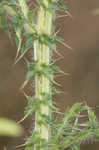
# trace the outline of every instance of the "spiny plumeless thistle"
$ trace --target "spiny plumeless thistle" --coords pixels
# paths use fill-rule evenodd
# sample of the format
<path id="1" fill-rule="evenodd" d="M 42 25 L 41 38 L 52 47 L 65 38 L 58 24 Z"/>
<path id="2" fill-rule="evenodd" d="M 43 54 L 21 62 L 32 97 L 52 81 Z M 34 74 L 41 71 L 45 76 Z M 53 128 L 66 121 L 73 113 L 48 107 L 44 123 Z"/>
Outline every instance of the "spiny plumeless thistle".
<path id="1" fill-rule="evenodd" d="M 67 8 L 62 0 L 39 0 L 34 3 L 33 8 L 30 8 L 30 3 L 33 1 L 19 0 L 1 0 L 0 5 L 0 28 L 1 26 L 8 35 L 9 29 L 14 34 L 17 48 L 17 52 L 15 60 L 15 64 L 22 58 L 26 56 L 24 56 L 31 48 L 33 51 L 34 60 L 30 61 L 25 58 L 27 66 L 27 70 L 26 78 L 21 88 L 22 91 L 26 85 L 34 80 L 35 88 L 35 96 L 30 96 L 23 92 L 28 102 L 27 106 L 25 109 L 25 115 L 21 122 L 30 115 L 32 116 L 35 115 L 35 128 L 32 133 L 32 134 L 23 145 L 25 146 L 25 150 L 41 150 L 62 150 L 66 149 L 75 150 L 80 150 L 80 146 L 83 141 L 93 136 L 93 140 L 98 140 L 99 136 L 99 124 L 93 111 L 86 103 L 78 103 L 74 104 L 71 108 L 67 109 L 65 113 L 63 118 L 59 120 L 56 116 L 57 113 L 62 114 L 59 110 L 55 105 L 52 99 L 53 94 L 59 92 L 55 86 L 56 82 L 54 79 L 56 73 L 61 73 L 65 74 L 59 67 L 54 65 L 53 54 L 57 54 L 56 43 L 59 42 L 65 46 L 71 48 L 66 44 L 65 44 L 63 39 L 57 36 L 54 25 L 55 20 L 63 10 L 66 15 L 66 13 L 70 15 L 67 10 Z M 87 121 L 81 124 L 79 120 L 84 117 L 81 112 L 87 112 Z"/>

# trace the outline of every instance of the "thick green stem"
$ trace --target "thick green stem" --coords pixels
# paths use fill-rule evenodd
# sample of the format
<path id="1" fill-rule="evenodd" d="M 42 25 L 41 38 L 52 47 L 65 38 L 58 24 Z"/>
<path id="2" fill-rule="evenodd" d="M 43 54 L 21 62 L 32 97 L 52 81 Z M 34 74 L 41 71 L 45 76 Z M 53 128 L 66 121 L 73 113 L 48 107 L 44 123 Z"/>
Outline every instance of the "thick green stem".
<path id="1" fill-rule="evenodd" d="M 38 34 L 40 35 L 45 34 L 49 35 L 51 34 L 52 24 L 52 14 L 48 11 L 46 11 L 41 5 L 38 15 L 38 19 L 37 26 Z M 50 134 L 49 130 L 49 126 L 43 125 L 45 124 L 38 125 L 38 121 L 42 119 L 40 115 L 40 114 L 44 114 L 45 115 L 50 116 L 51 114 L 49 106 L 45 105 L 46 104 L 41 104 L 40 107 L 40 113 L 36 112 L 35 117 L 35 131 L 39 132 L 40 138 L 45 139 L 47 142 Z M 40 66 L 43 63 L 47 65 L 49 65 L 50 54 L 49 47 L 47 45 L 40 43 L 42 42 L 36 41 L 34 48 L 34 53 L 35 53 L 34 55 L 36 60 L 39 64 Z M 50 94 L 50 86 L 49 79 L 43 75 L 41 76 L 36 76 L 35 79 L 36 92 L 35 94 L 36 98 L 40 99 L 42 98 L 41 93 L 45 93 Z M 48 0 L 43 0 L 43 4 L 47 7 L 45 8 L 49 8 L 49 5 Z M 35 145 L 35 150 L 36 150 L 36 146 Z"/>

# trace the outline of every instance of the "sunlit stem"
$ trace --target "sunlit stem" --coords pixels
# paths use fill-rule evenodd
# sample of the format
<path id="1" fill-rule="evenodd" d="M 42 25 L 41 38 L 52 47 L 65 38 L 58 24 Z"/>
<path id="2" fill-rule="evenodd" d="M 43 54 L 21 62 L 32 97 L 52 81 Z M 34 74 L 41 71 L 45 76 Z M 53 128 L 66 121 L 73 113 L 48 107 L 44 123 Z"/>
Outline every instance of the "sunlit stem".
<path id="1" fill-rule="evenodd" d="M 40 35 L 44 33 L 45 34 L 49 35 L 51 34 L 52 24 L 52 16 L 51 12 L 46 10 L 41 6 L 40 7 L 38 14 L 38 19 L 37 26 L 38 34 Z M 38 41 L 37 40 L 34 44 L 34 56 L 36 61 L 38 61 L 39 65 L 43 63 L 47 65 L 49 65 L 50 54 L 50 50 L 48 46 L 44 44 L 42 44 Z M 39 99 L 41 99 L 41 92 L 50 94 L 50 86 L 49 79 L 43 75 L 41 76 L 36 76 L 35 79 L 36 91 L 35 96 Z M 42 124 L 41 126 L 37 123 L 41 118 L 40 114 L 37 112 L 36 111 L 35 118 L 35 129 L 38 133 L 39 132 L 40 137 L 46 140 L 47 141 L 48 141 L 50 133 L 50 131 L 49 126 L 46 126 Z M 41 104 L 40 107 L 40 113 L 43 114 L 50 116 L 50 109 L 47 105 Z M 48 0 L 43 0 L 43 2 L 47 9 L 48 7 L 49 9 L 49 5 Z M 35 146 L 35 150 L 36 150 L 36 144 Z"/>

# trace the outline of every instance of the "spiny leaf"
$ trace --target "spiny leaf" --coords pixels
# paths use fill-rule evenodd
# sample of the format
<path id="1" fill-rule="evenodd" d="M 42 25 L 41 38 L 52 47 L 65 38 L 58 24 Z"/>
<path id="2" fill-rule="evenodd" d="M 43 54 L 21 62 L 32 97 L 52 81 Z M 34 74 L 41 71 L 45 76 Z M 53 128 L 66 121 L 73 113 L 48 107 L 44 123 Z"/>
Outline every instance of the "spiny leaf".
<path id="1" fill-rule="evenodd" d="M 77 134 L 79 135 L 73 136 L 69 136 L 66 138 L 65 139 L 62 143 L 62 147 L 65 148 L 71 147 L 73 144 L 80 143 L 84 140 L 90 137 L 90 136 L 94 135 L 94 131 L 93 131 L 89 129 L 84 129 L 79 133 Z"/>
<path id="2" fill-rule="evenodd" d="M 28 115 L 32 115 L 37 109 L 39 111 L 40 110 L 40 106 L 39 102 L 35 99 L 34 100 L 31 96 L 27 96 L 26 94 L 27 101 L 28 99 L 28 104 L 26 108 L 25 109 L 25 114 Z"/>
<path id="3" fill-rule="evenodd" d="M 67 122 L 71 121 L 72 118 L 75 118 L 79 116 L 81 112 L 88 109 L 87 106 L 83 106 L 82 103 L 77 103 L 73 105 L 70 110 L 65 113 L 65 118 L 64 116 L 65 120 L 64 118 L 65 122 Z"/>
<path id="4" fill-rule="evenodd" d="M 15 64 L 22 58 L 29 49 L 33 47 L 33 43 L 37 38 L 37 34 L 35 33 L 33 34 L 29 34 L 26 36 L 26 40 L 25 40 L 24 44 L 21 49 L 21 54 L 17 60 L 16 60 Z"/>
<path id="5" fill-rule="evenodd" d="M 56 1 L 57 9 L 58 7 L 61 11 L 62 10 L 66 11 L 67 9 L 67 8 L 63 1 L 59 0 L 58 1 L 57 3 Z"/>
<path id="6" fill-rule="evenodd" d="M 56 42 L 58 42 L 62 44 L 66 47 L 72 50 L 72 49 L 69 45 L 64 42 L 64 41 L 65 40 L 60 37 L 55 35 L 51 36 L 50 36 L 46 34 L 41 34 L 39 37 L 40 44 L 41 43 L 49 46 L 50 49 L 55 51 L 56 49 Z"/>
<path id="7" fill-rule="evenodd" d="M 55 36 L 50 36 L 46 34 L 41 34 L 39 38 L 40 43 L 44 44 L 48 46 L 50 46 L 48 47 L 52 50 L 56 50 L 56 41 L 54 37 Z"/>
<path id="8" fill-rule="evenodd" d="M 6 5 L 3 6 L 3 8 L 6 12 L 8 16 L 9 15 L 13 17 L 13 16 L 17 16 L 17 13 L 15 8 L 11 7 L 11 6 L 6 4 Z"/>
<path id="9" fill-rule="evenodd" d="M 44 64 L 39 64 L 39 62 L 35 61 L 35 62 L 30 64 L 28 67 L 28 72 L 26 78 L 26 80 L 23 85 L 25 86 L 29 81 L 30 80 L 36 75 L 40 76 L 44 75 L 46 77 L 51 81 L 56 84 L 56 83 L 57 82 L 53 81 L 52 77 L 52 75 L 56 72 L 63 72 L 58 68 L 60 67 L 55 66 L 47 65 L 43 63 Z"/>
<path id="10" fill-rule="evenodd" d="M 47 141 L 43 138 L 40 137 L 40 133 L 36 131 L 35 130 L 31 137 L 30 136 L 26 143 L 27 147 L 26 150 L 29 150 L 27 149 L 32 150 L 34 145 L 35 143 L 36 145 L 37 150 L 40 150 L 40 148 L 48 147 L 48 145 Z"/>
<path id="11" fill-rule="evenodd" d="M 59 10 L 66 11 L 67 9 L 67 8 L 63 1 L 59 0 L 55 2 L 53 0 L 50 7 L 50 8 L 56 10 L 54 11 Z"/>
<path id="12" fill-rule="evenodd" d="M 99 127 L 99 122 L 98 122 L 94 113 L 91 109 L 90 107 L 88 110 L 88 115 L 89 123 L 90 127 L 94 129 L 98 127 Z"/>
<path id="13" fill-rule="evenodd" d="M 37 122 L 40 126 L 43 125 L 47 127 L 49 127 L 50 125 L 50 128 L 53 123 L 53 119 L 48 115 L 40 113 L 40 118 Z"/>

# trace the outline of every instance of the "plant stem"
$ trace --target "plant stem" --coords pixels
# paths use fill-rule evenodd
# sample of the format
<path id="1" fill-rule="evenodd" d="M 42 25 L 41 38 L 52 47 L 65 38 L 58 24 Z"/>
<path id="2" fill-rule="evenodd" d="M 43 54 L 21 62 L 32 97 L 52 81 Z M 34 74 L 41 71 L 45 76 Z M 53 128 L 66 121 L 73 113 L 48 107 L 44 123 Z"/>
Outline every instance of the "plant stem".
<path id="1" fill-rule="evenodd" d="M 40 7 L 38 14 L 37 30 L 39 35 L 45 34 L 49 35 L 51 34 L 52 24 L 52 16 L 51 12 L 47 11 L 41 6 Z M 39 134 L 41 138 L 46 140 L 47 142 L 50 134 L 49 131 L 49 127 L 44 125 L 45 124 L 38 125 L 38 121 L 43 118 L 41 118 L 40 114 L 43 114 L 49 116 L 51 115 L 51 112 L 49 106 L 45 105 L 46 104 L 41 104 L 40 107 L 40 113 L 36 112 L 35 117 L 35 130 L 40 133 Z M 35 43 L 34 50 L 35 55 L 34 53 L 34 55 L 36 60 L 39 64 L 39 67 L 42 63 L 43 64 L 49 65 L 50 55 L 50 50 L 48 46 L 44 44 L 39 42 L 40 41 L 36 41 Z M 36 76 L 35 79 L 36 92 L 35 94 L 36 98 L 40 99 L 42 98 L 41 93 L 46 93 L 50 94 L 50 82 L 48 78 L 43 75 L 41 76 Z M 49 5 L 48 0 L 43 0 L 43 4 L 47 7 L 45 8 L 49 8 Z M 35 145 L 35 150 L 36 150 L 36 146 Z"/>

